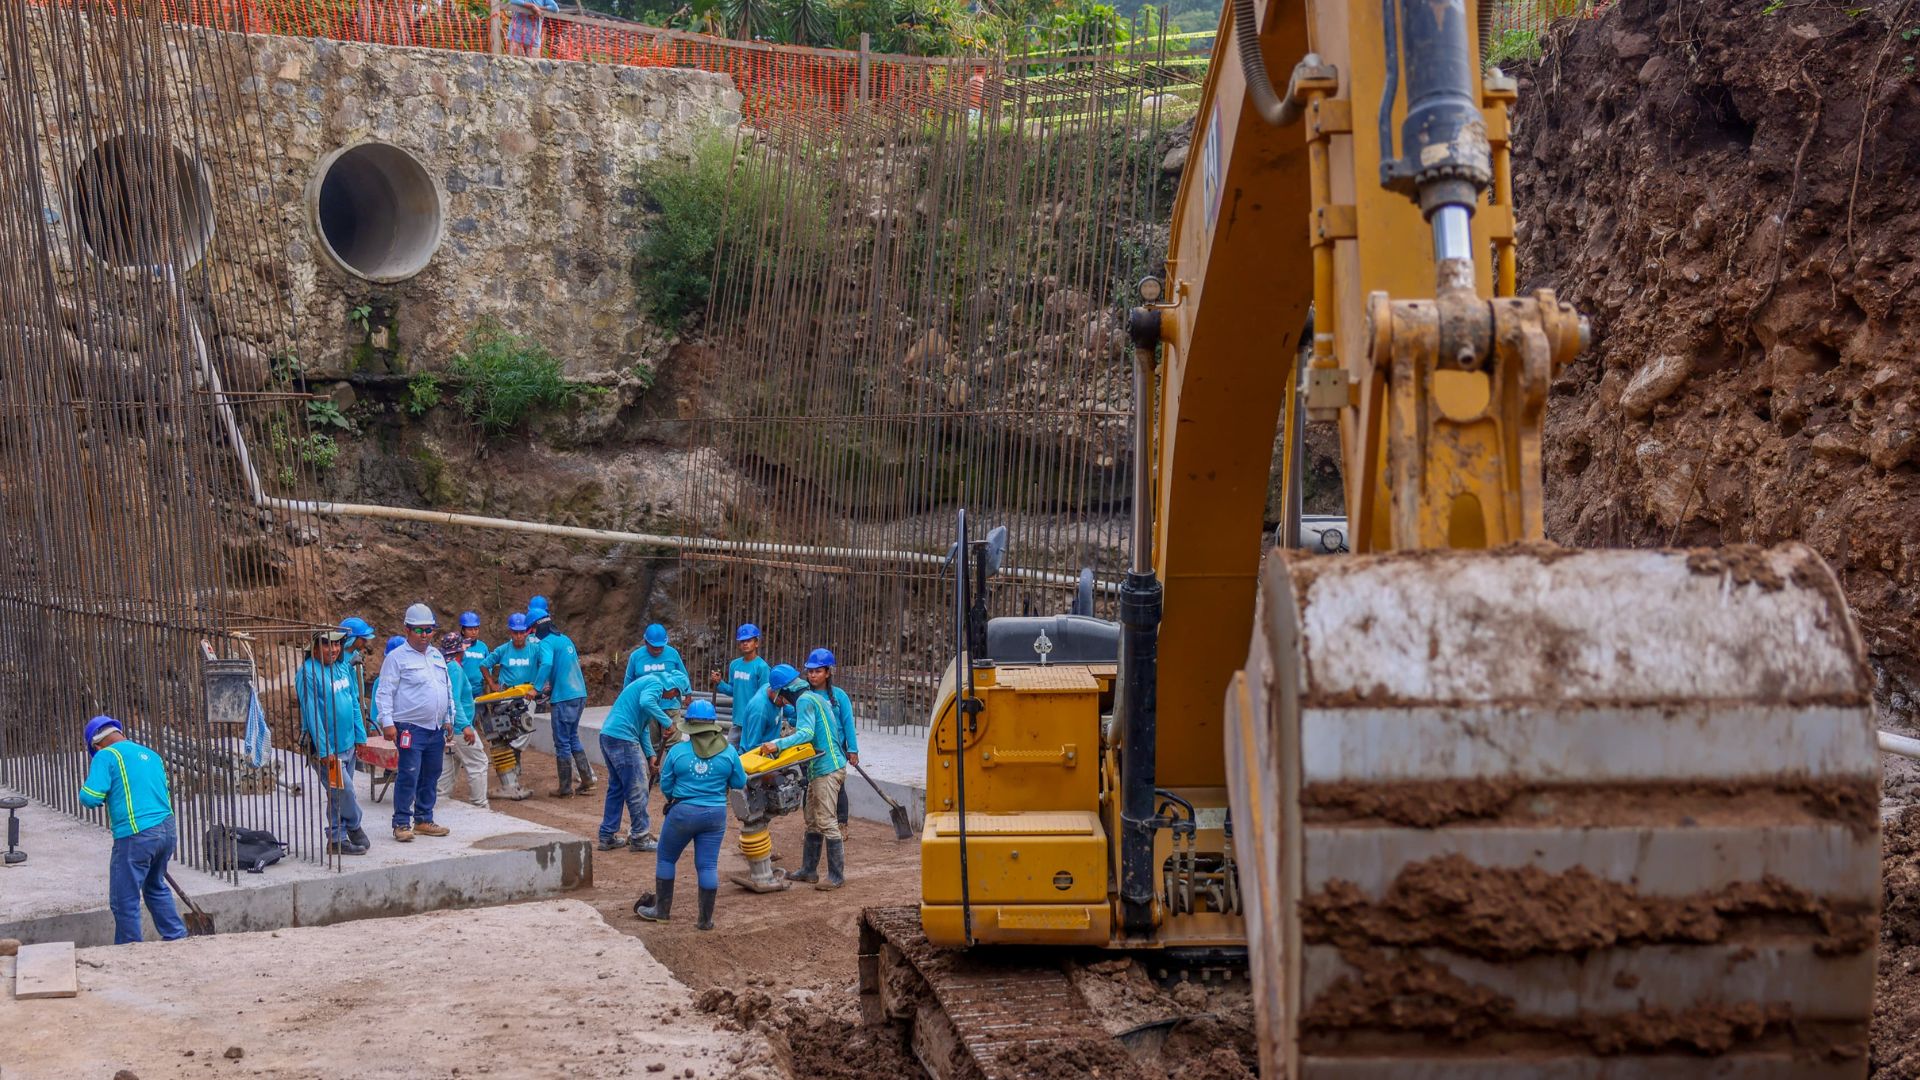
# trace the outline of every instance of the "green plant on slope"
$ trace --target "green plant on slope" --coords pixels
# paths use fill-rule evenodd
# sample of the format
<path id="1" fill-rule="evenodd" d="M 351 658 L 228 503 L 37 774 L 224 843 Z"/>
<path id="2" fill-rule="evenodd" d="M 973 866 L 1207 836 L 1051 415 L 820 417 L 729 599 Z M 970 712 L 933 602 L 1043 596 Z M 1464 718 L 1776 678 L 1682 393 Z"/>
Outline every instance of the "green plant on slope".
<path id="1" fill-rule="evenodd" d="M 1485 60 L 1488 65 L 1497 65 L 1519 61 L 1529 61 L 1537 59 L 1543 54 L 1538 32 L 1516 28 L 1510 28 L 1499 33 L 1490 44 Z"/>
<path id="2" fill-rule="evenodd" d="M 591 389 L 565 380 L 560 363 L 542 344 L 509 332 L 492 319 L 484 319 L 469 332 L 465 348 L 451 359 L 450 374 L 459 386 L 454 398 L 461 411 L 489 437 L 498 437 L 516 429 L 535 412 L 565 406 L 588 394 Z"/>
<path id="3" fill-rule="evenodd" d="M 402 405 L 410 415 L 418 417 L 440 404 L 442 397 L 440 382 L 436 374 L 424 373 L 412 378 L 407 385 Z"/>
<path id="4" fill-rule="evenodd" d="M 331 428 L 350 433 L 357 430 L 352 420 L 346 416 L 335 402 L 328 399 L 323 398 L 307 401 L 307 415 L 308 423 L 311 428 Z"/>

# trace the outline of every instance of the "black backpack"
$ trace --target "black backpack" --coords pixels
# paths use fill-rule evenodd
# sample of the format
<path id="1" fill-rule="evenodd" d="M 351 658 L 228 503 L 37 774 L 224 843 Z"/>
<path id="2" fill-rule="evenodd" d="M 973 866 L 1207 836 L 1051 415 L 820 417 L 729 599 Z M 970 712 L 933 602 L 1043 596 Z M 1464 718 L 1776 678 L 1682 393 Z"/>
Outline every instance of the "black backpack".
<path id="1" fill-rule="evenodd" d="M 286 846 L 268 831 L 215 825 L 206 832 L 210 868 L 217 870 L 245 869 L 249 873 L 262 873 L 266 867 L 280 861 L 286 854 Z"/>

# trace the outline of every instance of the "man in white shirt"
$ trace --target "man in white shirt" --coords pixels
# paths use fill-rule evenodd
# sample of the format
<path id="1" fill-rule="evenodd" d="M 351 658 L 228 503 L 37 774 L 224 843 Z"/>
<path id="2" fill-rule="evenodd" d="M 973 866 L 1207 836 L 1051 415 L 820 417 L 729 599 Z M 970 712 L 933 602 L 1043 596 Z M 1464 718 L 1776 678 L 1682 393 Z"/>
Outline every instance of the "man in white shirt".
<path id="1" fill-rule="evenodd" d="M 438 626 L 429 606 L 415 603 L 405 611 L 406 647 L 393 649 L 382 664 L 376 697 L 377 710 L 382 723 L 394 727 L 400 768 L 394 786 L 393 839 L 409 843 L 416 834 L 437 837 L 447 836 L 450 831 L 432 820 L 446 740 L 450 735 L 455 713 L 446 659 L 432 643 Z"/>

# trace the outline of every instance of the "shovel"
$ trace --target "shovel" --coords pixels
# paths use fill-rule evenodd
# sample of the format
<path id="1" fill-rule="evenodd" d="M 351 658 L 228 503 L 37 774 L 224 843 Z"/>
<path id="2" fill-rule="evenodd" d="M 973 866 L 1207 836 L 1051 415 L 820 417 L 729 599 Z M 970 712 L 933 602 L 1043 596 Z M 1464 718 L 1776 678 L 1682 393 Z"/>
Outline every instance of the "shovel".
<path id="1" fill-rule="evenodd" d="M 169 872 L 164 875 L 168 883 L 177 895 L 187 904 L 189 911 L 183 918 L 190 937 L 212 936 L 216 933 L 213 918 L 198 907 L 194 900 L 181 888 Z"/>
<path id="2" fill-rule="evenodd" d="M 889 797 L 858 763 L 849 759 L 850 763 L 890 808 L 890 818 L 898 840 L 910 840 L 913 834 L 907 809 Z"/>

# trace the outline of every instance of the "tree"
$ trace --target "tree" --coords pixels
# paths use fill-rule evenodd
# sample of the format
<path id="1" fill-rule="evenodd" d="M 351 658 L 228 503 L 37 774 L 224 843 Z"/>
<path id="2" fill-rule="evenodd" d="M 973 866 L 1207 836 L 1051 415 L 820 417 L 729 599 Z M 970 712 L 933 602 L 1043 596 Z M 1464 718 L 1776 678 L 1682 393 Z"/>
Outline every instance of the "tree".
<path id="1" fill-rule="evenodd" d="M 783 31 L 782 39 L 789 43 L 823 47 L 835 46 L 841 39 L 841 17 L 831 0 L 777 0 L 777 7 Z"/>

